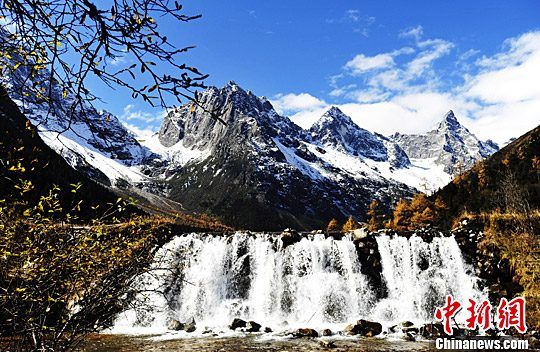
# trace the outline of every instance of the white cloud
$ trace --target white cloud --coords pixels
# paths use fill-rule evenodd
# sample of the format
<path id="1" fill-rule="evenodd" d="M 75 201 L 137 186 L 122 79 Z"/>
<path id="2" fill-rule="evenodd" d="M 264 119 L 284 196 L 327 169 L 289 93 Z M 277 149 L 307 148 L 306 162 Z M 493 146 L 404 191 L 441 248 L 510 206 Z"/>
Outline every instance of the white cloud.
<path id="1" fill-rule="evenodd" d="M 158 129 L 166 114 L 166 111 L 150 112 L 137 109 L 133 104 L 129 104 L 124 107 L 123 112 L 119 117 L 119 119 L 122 123 L 125 126 L 135 134 L 138 139 L 146 139 L 153 135 Z"/>
<path id="2" fill-rule="evenodd" d="M 419 53 L 416 58 L 409 62 L 407 69 L 407 74 L 409 78 L 416 77 L 424 73 L 428 69 L 430 69 L 434 61 L 449 53 L 449 51 L 453 48 L 454 44 L 450 42 L 440 39 L 432 39 L 434 40 L 429 40 L 418 42 L 418 47 L 424 50 Z"/>
<path id="3" fill-rule="evenodd" d="M 386 100 L 390 97 L 390 93 L 381 90 L 376 88 L 371 89 L 363 90 L 357 90 L 349 92 L 346 96 L 351 99 L 357 102 L 363 103 L 378 102 Z"/>
<path id="4" fill-rule="evenodd" d="M 421 25 L 417 25 L 419 26 L 409 28 L 400 32 L 399 37 L 404 38 L 411 37 L 415 39 L 417 42 L 423 35 L 423 28 Z"/>
<path id="5" fill-rule="evenodd" d="M 346 63 L 345 67 L 351 71 L 353 75 L 359 75 L 372 70 L 386 68 L 394 66 L 394 61 L 392 55 L 388 53 L 368 57 L 362 54 L 356 55 L 353 59 Z"/>
<path id="6" fill-rule="evenodd" d="M 327 103 L 322 100 L 315 97 L 307 93 L 303 93 L 297 94 L 290 93 L 285 95 L 281 94 L 277 95 L 270 101 L 276 110 L 278 112 L 282 114 L 293 114 L 300 111 L 310 111 L 315 110 L 327 105 Z"/>
<path id="7" fill-rule="evenodd" d="M 401 55 L 407 55 L 415 53 L 415 49 L 408 47 L 404 47 L 399 49 L 398 49 L 391 52 L 379 54 L 374 56 L 366 56 L 363 54 L 359 54 L 345 64 L 345 70 L 346 68 L 351 75 L 361 75 L 375 70 L 388 69 L 395 66 L 394 57 Z M 332 77 L 334 86 L 336 84 L 338 79 L 343 78 L 343 74 L 341 75 L 336 75 Z"/>
<path id="8" fill-rule="evenodd" d="M 329 94 L 329 95 L 333 97 L 337 97 L 342 96 L 356 88 L 358 86 L 355 84 L 351 84 L 341 87 L 337 87 L 332 90 Z"/>
<path id="9" fill-rule="evenodd" d="M 129 129 L 136 137 L 136 138 L 140 140 L 144 140 L 148 139 L 153 135 L 156 133 L 156 129 L 150 127 L 142 128 L 139 126 L 132 124 L 124 122 L 123 125 Z"/>
<path id="10" fill-rule="evenodd" d="M 362 13 L 356 9 L 349 9 L 344 12 L 341 18 L 330 18 L 325 20 L 326 23 L 334 25 L 337 24 L 352 26 L 353 32 L 362 34 L 364 37 L 368 37 L 370 30 L 371 26 L 376 22 L 376 18 Z"/>
<path id="11" fill-rule="evenodd" d="M 155 113 L 139 110 L 135 110 L 135 106 L 133 104 L 129 104 L 124 107 L 122 115 L 119 116 L 120 120 L 125 121 L 131 121 L 136 120 L 141 121 L 147 123 L 151 123 L 158 122 L 162 121 L 165 115 L 165 112 Z"/>
<path id="12" fill-rule="evenodd" d="M 520 36 L 506 40 L 500 52 L 492 56 L 484 56 L 470 63 L 479 52 L 473 48 L 458 56 L 453 67 L 456 76 L 460 75 L 464 83 L 454 88 L 444 88 L 442 75 L 434 64 L 436 60 L 451 53 L 455 45 L 442 39 L 428 39 L 420 40 L 423 35 L 423 28 L 419 26 L 402 32 L 400 37 L 413 37 L 416 41 L 416 49 L 406 48 L 373 56 L 358 55 L 347 63 L 344 71 L 330 78 L 331 96 L 346 99 L 338 106 L 363 128 L 389 135 L 395 132 L 422 133 L 434 127 L 451 108 L 460 121 L 481 139 L 492 139 L 499 143 L 503 143 L 512 137 L 517 137 L 540 124 L 540 46 L 540 31 L 526 33 Z M 309 95 L 309 108 L 303 110 L 298 103 L 291 119 L 303 127 L 308 127 L 321 116 L 328 107 L 325 101 Z M 404 62 L 396 62 L 395 55 L 414 53 L 415 56 Z M 341 81 L 348 81 L 340 86 Z"/>
<path id="13" fill-rule="evenodd" d="M 346 16 L 351 20 L 355 22 L 359 21 L 360 19 L 360 14 L 359 10 L 358 10 L 351 9 L 346 11 Z"/>
<path id="14" fill-rule="evenodd" d="M 478 63 L 483 69 L 480 74 L 471 79 L 466 86 L 466 94 L 483 102 L 492 104 L 518 102 L 533 99 L 540 99 L 540 32 L 530 32 L 520 37 L 507 41 L 508 49 L 491 57 L 483 57 Z"/>

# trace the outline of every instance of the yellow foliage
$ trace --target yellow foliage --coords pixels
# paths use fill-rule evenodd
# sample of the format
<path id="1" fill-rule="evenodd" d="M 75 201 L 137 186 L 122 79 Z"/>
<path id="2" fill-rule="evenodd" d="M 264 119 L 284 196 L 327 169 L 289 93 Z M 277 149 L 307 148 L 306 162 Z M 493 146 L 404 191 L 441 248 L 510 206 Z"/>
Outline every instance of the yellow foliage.
<path id="1" fill-rule="evenodd" d="M 515 273 L 514 277 L 524 289 L 522 295 L 527 299 L 527 322 L 529 328 L 540 327 L 540 265 L 540 238 L 537 233 L 540 228 L 540 212 L 536 211 L 529 214 L 505 213 L 499 213 L 495 212 L 488 214 L 482 214 L 486 218 L 485 229 L 485 236 L 479 245 L 480 248 L 489 250 L 489 245 L 494 245 L 498 248 L 503 259 L 507 259 Z"/>
<path id="2" fill-rule="evenodd" d="M 339 224 L 337 220 L 333 218 L 329 223 L 327 226 L 327 231 L 338 231 L 340 228 Z"/>
<path id="3" fill-rule="evenodd" d="M 400 199 L 396 205 L 393 214 L 393 220 L 392 227 L 398 230 L 405 230 L 409 229 L 411 224 L 410 220 L 412 215 L 411 208 L 408 202 L 404 199 Z"/>
<path id="4" fill-rule="evenodd" d="M 356 229 L 360 228 L 360 225 L 356 222 L 352 216 L 351 214 L 348 219 L 344 225 L 343 224 L 342 230 L 343 232 L 347 232 L 352 231 Z"/>

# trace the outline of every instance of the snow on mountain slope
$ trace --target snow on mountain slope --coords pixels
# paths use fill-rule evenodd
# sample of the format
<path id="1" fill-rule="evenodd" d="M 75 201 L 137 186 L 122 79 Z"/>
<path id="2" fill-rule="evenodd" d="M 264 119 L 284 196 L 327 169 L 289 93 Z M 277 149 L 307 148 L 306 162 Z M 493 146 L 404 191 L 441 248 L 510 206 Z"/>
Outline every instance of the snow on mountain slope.
<path id="1" fill-rule="evenodd" d="M 199 211 L 208 211 L 242 227 L 261 228 L 290 226 L 304 228 L 322 227 L 331 217 L 344 218 L 352 214 L 360 219 L 364 218 L 367 207 L 374 197 L 387 204 L 400 197 L 411 195 L 413 190 L 402 183 L 386 178 L 361 161 L 365 157 L 359 154 L 369 151 L 369 156 L 380 160 L 390 160 L 385 143 L 389 145 L 394 142 L 376 136 L 353 125 L 344 126 L 348 117 L 344 116 L 336 120 L 336 127 L 344 130 L 331 132 L 328 136 L 339 138 L 340 144 L 321 142 L 325 130 L 322 125 L 320 131 L 304 131 L 288 118 L 277 114 L 269 102 L 231 82 L 223 88 L 209 88 L 200 95 L 198 105 L 187 104 L 166 117 L 158 136 L 162 148 L 174 148 L 199 153 L 197 158 L 170 160 L 166 168 L 171 175 L 169 197 Z M 369 137 L 369 145 L 354 144 L 354 136 L 357 132 Z M 346 158 L 353 158 L 360 166 L 354 170 L 347 169 L 346 162 L 339 164 Z M 217 112 L 226 124 L 221 123 L 212 118 L 208 111 Z M 350 154 L 350 148 L 356 148 L 358 156 Z M 349 149 L 343 148 L 346 141 Z"/>
<path id="2" fill-rule="evenodd" d="M 302 129 L 286 117 L 278 114 L 267 99 L 259 97 L 231 82 L 221 89 L 211 87 L 199 94 L 197 104 L 188 103 L 172 111 L 165 117 L 159 132 L 141 143 L 113 116 L 86 106 L 76 111 L 71 122 L 65 112 L 73 100 L 72 95 L 63 96 L 58 87 L 53 87 L 56 107 L 52 112 L 32 97 L 25 99 L 24 113 L 38 126 L 41 137 L 74 167 L 102 183 L 118 187 L 134 187 L 180 203 L 189 210 L 217 215 L 231 224 L 254 229 L 280 228 L 286 226 L 310 228 L 323 226 L 330 218 L 344 218 L 352 214 L 362 220 L 370 201 L 375 198 L 386 204 L 411 195 L 417 190 L 431 192 L 450 181 L 452 171 L 461 163 L 466 167 L 497 149 L 492 143 L 479 141 L 449 113 L 437 128 L 425 135 L 395 135 L 389 138 L 363 129 L 337 108 L 332 106 L 309 130 Z M 18 75 L 4 80 L 4 84 L 20 85 L 25 78 L 23 69 Z M 219 115 L 225 124 L 212 117 L 210 111 Z"/>
<path id="3" fill-rule="evenodd" d="M 16 102 L 23 113 L 38 129 L 40 136 L 56 151 L 60 154 L 75 168 L 88 174 L 101 183 L 114 186 L 121 179 L 130 183 L 137 183 L 145 180 L 145 176 L 136 170 L 137 166 L 155 158 L 148 148 L 141 146 L 132 133 L 128 131 L 116 117 L 106 112 L 101 112 L 84 103 L 76 103 L 75 94 L 69 91 L 64 92 L 58 84 L 54 83 L 49 87 L 49 72 L 41 72 L 34 77 L 28 67 L 20 66 L 13 75 L 0 77 L 0 83 L 8 89 L 10 97 Z M 50 105 L 46 103 L 35 94 L 38 89 L 48 92 L 52 102 Z"/>
<path id="4" fill-rule="evenodd" d="M 452 110 L 450 110 L 436 128 L 424 134 L 412 134 L 410 135 L 397 133 L 390 137 L 394 141 L 405 151 L 410 158 L 418 159 L 422 160 L 426 159 L 433 160 L 434 165 L 443 166 L 446 173 L 450 175 L 455 175 L 472 167 L 474 163 L 487 157 L 496 152 L 499 148 L 493 141 L 489 140 L 484 142 L 480 140 L 465 127 L 459 123 Z"/>
<path id="5" fill-rule="evenodd" d="M 355 124 L 350 117 L 346 115 L 336 107 L 331 107 L 309 130 L 312 141 L 321 145 L 331 147 L 346 154 L 356 156 L 375 161 L 381 161 L 390 162 L 393 167 L 399 168 L 408 166 L 409 162 L 408 157 L 399 146 L 381 135 L 373 134 Z"/>

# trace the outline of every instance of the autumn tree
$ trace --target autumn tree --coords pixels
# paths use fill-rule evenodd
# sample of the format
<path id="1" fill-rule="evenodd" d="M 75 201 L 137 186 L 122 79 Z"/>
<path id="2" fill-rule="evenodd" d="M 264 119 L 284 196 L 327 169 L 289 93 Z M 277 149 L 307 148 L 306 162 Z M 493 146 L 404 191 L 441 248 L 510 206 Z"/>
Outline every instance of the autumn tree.
<path id="1" fill-rule="evenodd" d="M 485 189 L 488 185 L 489 183 L 489 179 L 487 173 L 486 167 L 484 163 L 480 162 L 480 164 L 478 167 L 478 184 L 481 189 Z"/>
<path id="2" fill-rule="evenodd" d="M 411 223 L 411 219 L 412 213 L 410 205 L 405 199 L 400 199 L 396 205 L 394 210 L 393 215 L 392 227 L 398 230 L 405 230 L 410 228 Z"/>
<path id="3" fill-rule="evenodd" d="M 0 73 L 5 77 L 19 77 L 18 81 L 24 84 L 5 84 L 10 95 L 16 95 L 23 105 L 27 102 L 45 104 L 49 113 L 58 113 L 59 108 L 70 121 L 74 114 L 80 115 L 99 98 L 89 91 L 87 82 L 92 76 L 113 89 L 120 87 L 127 90 L 134 99 L 138 98 L 153 106 L 168 108 L 187 99 L 198 104 L 193 90 L 204 86 L 205 74 L 181 61 L 179 56 L 194 47 L 188 46 L 178 47 L 162 30 L 160 24 L 166 22 L 179 24 L 197 19 L 201 15 L 186 15 L 179 3 L 160 0 L 113 0 L 105 2 L 90 0 L 2 0 L 0 4 L 0 16 L 4 22 L 0 34 Z M 57 104 L 58 97 L 67 98 L 65 104 Z"/>
<path id="4" fill-rule="evenodd" d="M 360 228 L 360 226 L 358 222 L 350 215 L 348 219 L 344 225 L 343 224 L 342 231 L 345 232 L 349 232 L 354 230 Z"/>
<path id="5" fill-rule="evenodd" d="M 332 219 L 331 219 L 327 226 L 327 231 L 338 231 L 340 228 L 338 221 L 334 218 Z"/>
<path id="6" fill-rule="evenodd" d="M 411 225 L 415 228 L 424 227 L 428 225 L 433 225 L 435 221 L 435 212 L 428 206 L 423 209 L 419 209 L 419 210 L 414 212 L 411 218 Z"/>
<path id="7" fill-rule="evenodd" d="M 375 231 L 384 227 L 384 221 L 386 216 L 384 209 L 382 205 L 378 200 L 374 199 L 370 204 L 367 214 L 369 216 L 368 225 L 368 229 L 371 231 Z"/>
<path id="8" fill-rule="evenodd" d="M 412 228 L 418 227 L 422 227 L 432 223 L 434 220 L 434 213 L 432 209 L 431 210 L 432 205 L 426 194 L 422 193 L 415 194 L 410 203 L 411 216 L 410 223 Z"/>

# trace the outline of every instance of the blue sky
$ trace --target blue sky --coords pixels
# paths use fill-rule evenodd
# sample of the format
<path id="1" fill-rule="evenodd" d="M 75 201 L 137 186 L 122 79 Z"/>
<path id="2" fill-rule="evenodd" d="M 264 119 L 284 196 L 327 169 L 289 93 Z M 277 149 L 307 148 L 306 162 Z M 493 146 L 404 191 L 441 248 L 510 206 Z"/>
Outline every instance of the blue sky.
<path id="1" fill-rule="evenodd" d="M 534 1 L 229 1 L 203 0 L 184 3 L 185 12 L 204 15 L 201 19 L 185 24 L 164 23 L 163 31 L 179 46 L 192 45 L 198 46 L 185 55 L 185 61 L 211 75 L 206 84 L 221 86 L 232 80 L 257 94 L 266 96 L 273 101 L 276 108 L 302 126 L 307 126 L 331 105 L 338 105 L 363 127 L 387 134 L 397 131 L 408 132 L 422 132 L 433 126 L 447 110 L 454 109 L 459 119 L 482 138 L 493 138 L 499 142 L 540 124 L 540 94 L 531 81 L 540 82 L 540 71 L 536 70 L 540 48 L 540 1 Z M 119 116 L 134 129 L 155 130 L 161 122 L 162 111 L 148 107 L 143 101 L 133 101 L 128 93 L 121 90 L 112 92 L 96 82 L 91 86 L 106 101 L 99 106 Z M 508 92 L 496 90 L 510 82 Z"/>

